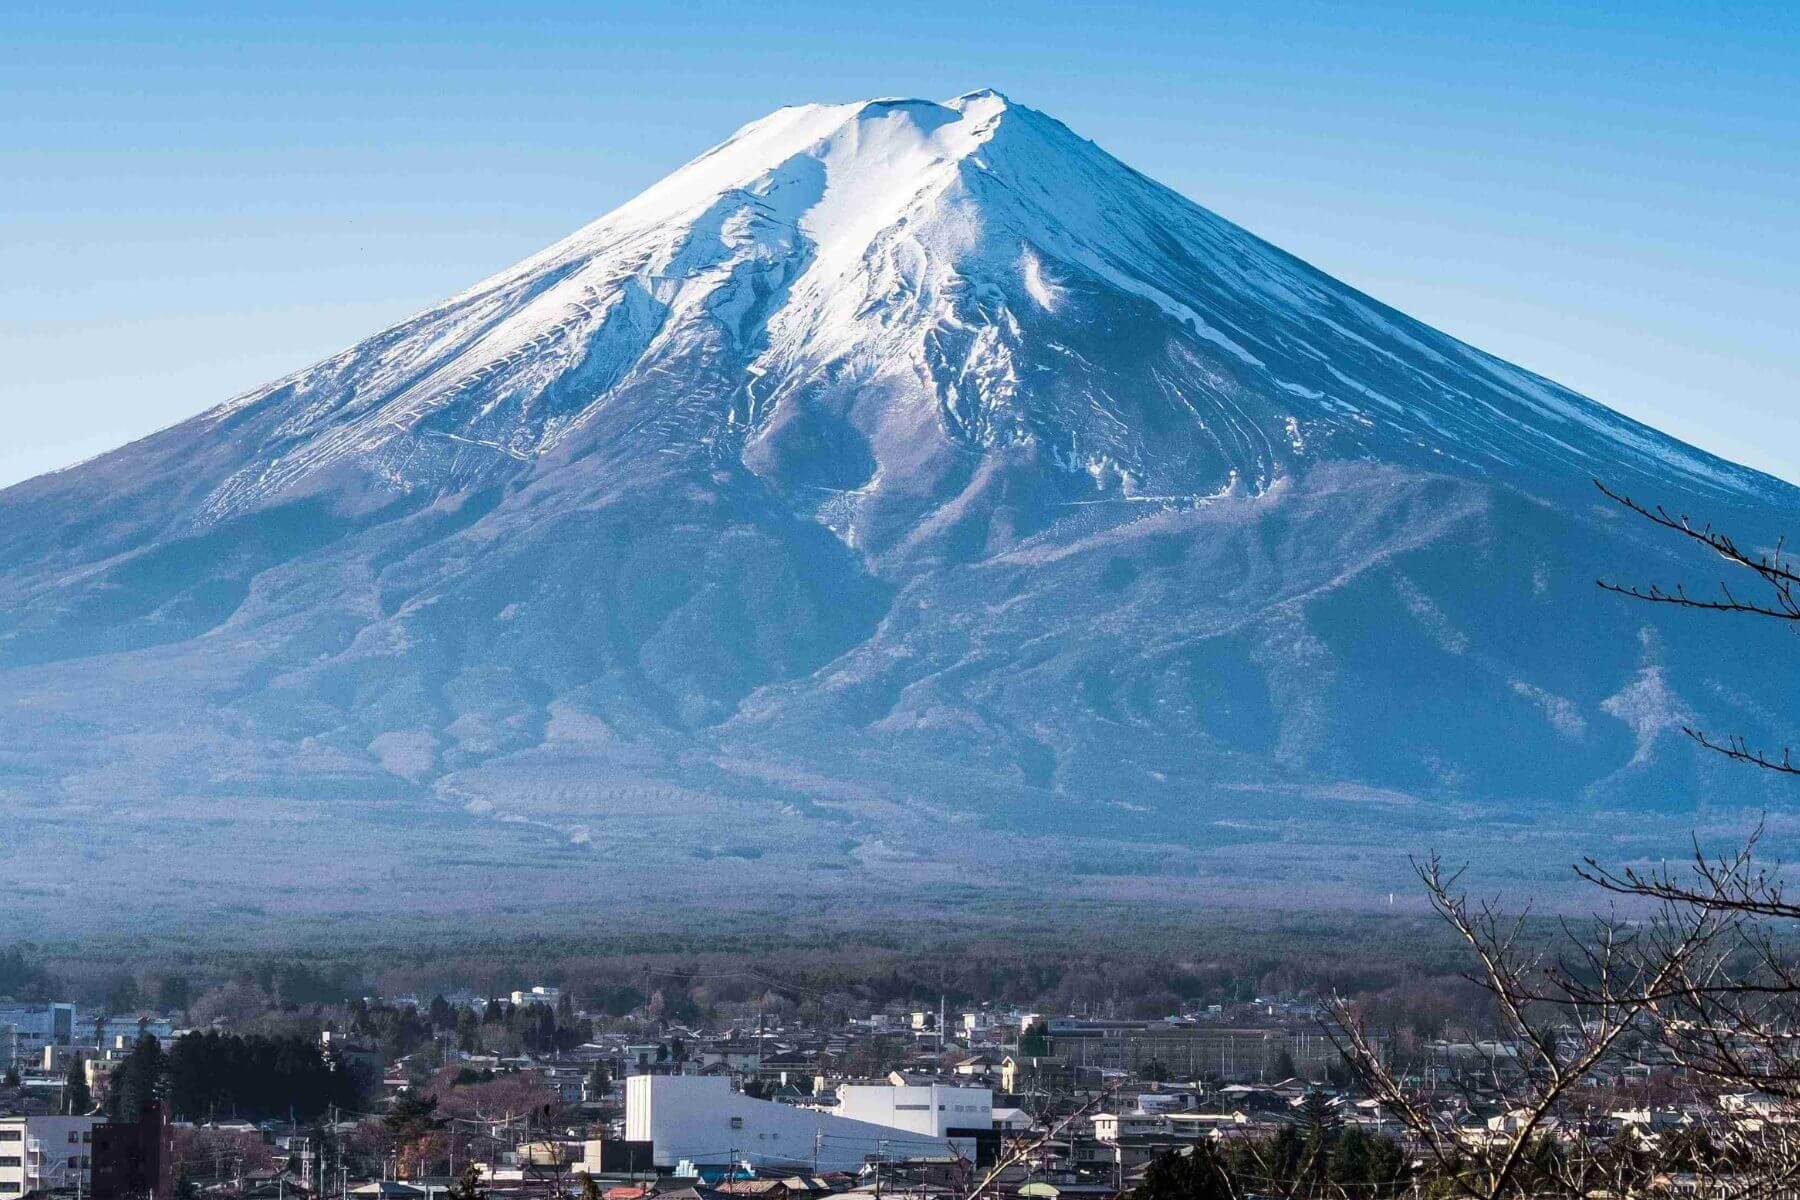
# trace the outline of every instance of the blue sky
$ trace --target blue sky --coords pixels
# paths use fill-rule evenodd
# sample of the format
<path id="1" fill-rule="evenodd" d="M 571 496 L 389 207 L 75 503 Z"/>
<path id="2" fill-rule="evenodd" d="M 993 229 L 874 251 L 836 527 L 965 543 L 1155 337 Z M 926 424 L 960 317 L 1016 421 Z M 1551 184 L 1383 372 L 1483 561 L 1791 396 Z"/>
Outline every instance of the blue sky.
<path id="1" fill-rule="evenodd" d="M 0 3 L 0 485 L 103 451 L 337 350 L 574 230 L 746 122 L 783 103 L 890 95 L 945 97 L 986 85 L 1054 115 L 1140 169 L 1392 305 L 1707 448 L 1800 482 L 1800 6 L 1789 4 L 1357 4 L 1221 5 L 888 3 L 496 5 L 24 6 Z"/>

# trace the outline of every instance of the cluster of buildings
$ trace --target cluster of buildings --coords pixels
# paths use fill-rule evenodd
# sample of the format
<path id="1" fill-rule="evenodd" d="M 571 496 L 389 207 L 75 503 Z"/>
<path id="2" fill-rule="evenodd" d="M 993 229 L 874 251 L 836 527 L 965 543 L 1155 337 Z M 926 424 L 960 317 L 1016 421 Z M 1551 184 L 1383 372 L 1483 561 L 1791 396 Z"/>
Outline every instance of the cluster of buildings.
<path id="1" fill-rule="evenodd" d="M 643 1200 L 663 1192 L 825 1194 L 873 1189 L 948 1195 L 1004 1163 L 995 1187 L 1118 1191 L 1155 1154 L 1201 1137 L 1273 1127 L 1329 1071 L 1335 1057 L 1308 1007 L 1263 1001 L 1157 1020 L 1059 1016 L 992 1007 L 957 1013 L 890 1007 L 823 1026 L 790 1018 L 717 1027 L 597 1016 L 590 1041 L 558 1053 L 505 1055 L 457 1051 L 443 1039 L 391 1061 L 375 1046 L 337 1032 L 321 1034 L 333 1056 L 378 1084 L 363 1113 L 344 1113 L 321 1134 L 316 1122 L 220 1120 L 209 1132 L 261 1142 L 260 1170 L 239 1155 L 184 1181 L 173 1179 L 169 1141 L 189 1128 L 150 1117 L 123 1124 L 67 1110 L 70 1069 L 78 1066 L 94 1097 L 105 1096 L 111 1071 L 145 1033 L 168 1043 L 182 1032 L 159 1013 L 94 1020 L 67 1003 L 0 1004 L 0 1053 L 18 1083 L 1 1101 L 0 1198 L 65 1195 L 84 1200 L 172 1200 L 171 1185 L 248 1200 L 306 1200 L 336 1191 L 343 1200 L 431 1200 L 472 1165 L 491 1192 L 568 1196 L 585 1176 L 611 1200 Z M 345 1148 L 378 1140 L 381 1114 L 404 1095 L 429 1086 L 447 1068 L 486 1077 L 524 1073 L 559 1102 L 558 1110 L 449 1123 L 446 1154 L 354 1154 Z M 552 986 L 520 988 L 502 1001 L 569 1011 L 576 1006 Z M 486 998 L 456 995 L 448 1002 L 480 1010 Z"/>
<path id="2" fill-rule="evenodd" d="M 666 1193 L 815 1195 L 872 1191 L 929 1196 L 962 1195 L 992 1172 L 988 1191 L 1015 1195 L 1114 1194 L 1132 1182 L 1154 1154 L 1227 1129 L 1244 1133 L 1291 1121 L 1293 1108 L 1337 1060 L 1310 1008 L 1265 1002 L 1156 1021 L 1063 1017 L 992 1008 L 959 1013 L 889 1008 L 825 1029 L 794 1023 L 713 1029 L 669 1024 L 654 1041 L 601 1031 L 586 1045 L 529 1067 L 568 1085 L 562 1095 L 589 1118 L 582 1135 L 536 1140 L 482 1160 L 483 1178 L 494 1188 L 554 1186 L 553 1179 L 591 1178 L 608 1200 L 641 1200 Z M 591 1091 L 594 1066 L 611 1082 L 603 1096 Z M 536 990 L 517 993 L 520 1003 L 543 997 Z"/>
<path id="3" fill-rule="evenodd" d="M 541 1055 L 460 1052 L 443 1041 L 393 1060 L 343 1034 L 323 1034 L 334 1056 L 380 1081 L 363 1111 L 327 1122 L 223 1121 L 199 1132 L 245 1139 L 266 1148 L 252 1168 L 243 1157 L 176 1177 L 174 1139 L 195 1132 L 152 1109 L 126 1122 L 67 1110 L 70 1069 L 78 1060 L 98 1097 L 112 1067 L 144 1033 L 166 1041 L 182 1032 L 156 1014 L 94 1022 L 68 1004 L 0 1004 L 0 1056 L 18 1083 L 0 1095 L 0 1200 L 41 1196 L 93 1200 L 175 1200 L 176 1191 L 241 1200 L 441 1200 L 468 1169 L 495 1198 L 570 1200 L 596 1188 L 603 1200 L 711 1200 L 736 1194 L 790 1200 L 846 1193 L 901 1193 L 924 1200 L 966 1196 L 981 1181 L 989 1196 L 1110 1198 L 1133 1185 L 1156 1156 L 1206 1140 L 1269 1136 L 1328 1101 L 1334 1126 L 1407 1138 L 1381 1106 L 1329 1081 L 1341 1064 L 1308 1005 L 1265 1001 L 1153 1020 L 1060 1016 L 996 1008 L 957 1013 L 889 1009 L 822 1026 L 792 1019 L 716 1026 L 598 1017 L 585 1044 Z M 410 1093 L 444 1085 L 446 1072 L 486 1079 L 521 1074 L 556 1101 L 537 1112 L 489 1112 L 442 1123 L 435 1150 L 413 1155 L 382 1141 L 382 1114 Z M 1493 1073 L 1481 1045 L 1435 1045 L 1420 1083 L 1458 1106 L 1472 1142 L 1504 1135 L 1510 1115 L 1499 1091 L 1484 1101 L 1468 1080 Z M 1608 1110 L 1550 1128 L 1562 1137 L 1654 1136 L 1705 1118 L 1674 1107 Z M 554 987 L 516 991 L 512 1004 L 572 1007 Z M 1769 1119 L 1752 1098 L 1740 1098 L 1744 1119 Z"/>
<path id="4" fill-rule="evenodd" d="M 65 1192 L 91 1200 L 132 1200 L 137 1197 L 172 1195 L 170 1128 L 158 1105 L 124 1120 L 111 1120 L 92 1112 L 70 1112 L 67 1096 L 71 1066 L 78 1062 L 89 1093 L 103 1089 L 108 1073 L 130 1050 L 142 1032 L 165 1038 L 173 1034 L 170 1022 L 154 1013 L 122 1020 L 97 1019 L 82 1023 L 74 1003 L 0 1001 L 0 1060 L 11 1082 L 9 1112 L 0 1108 L 0 1200 Z"/>
<path id="5" fill-rule="evenodd" d="M 147 1012 L 123 1016 L 81 1015 L 75 1003 L 50 1001 L 30 1002 L 0 1000 L 0 1064 L 17 1076 L 25 1090 L 39 1094 L 57 1092 L 65 1086 L 70 1066 L 79 1059 L 90 1091 L 102 1091 L 107 1075 L 134 1047 L 139 1037 L 147 1033 L 166 1043 L 175 1035 L 174 1023 L 164 1015 Z"/>
<path id="6" fill-rule="evenodd" d="M 159 1107 L 151 1104 L 135 1120 L 113 1121 L 91 1114 L 20 1114 L 0 1117 L 0 1197 L 9 1198 L 66 1193 L 93 1200 L 132 1200 L 173 1197 L 173 1163 L 172 1132 Z"/>

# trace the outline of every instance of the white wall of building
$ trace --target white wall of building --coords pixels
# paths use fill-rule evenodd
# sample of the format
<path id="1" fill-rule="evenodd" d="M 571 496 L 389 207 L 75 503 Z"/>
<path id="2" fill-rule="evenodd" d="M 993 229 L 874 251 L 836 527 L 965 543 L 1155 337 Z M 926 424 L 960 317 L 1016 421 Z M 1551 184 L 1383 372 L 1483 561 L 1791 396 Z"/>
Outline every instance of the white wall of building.
<path id="1" fill-rule="evenodd" d="M 905 1086 L 881 1085 L 846 1085 L 839 1088 L 838 1116 L 893 1127 L 933 1137 L 945 1137 L 951 1129 L 992 1129 L 992 1093 L 991 1089 L 930 1084 Z"/>
<path id="2" fill-rule="evenodd" d="M 84 1192 L 90 1187 L 92 1130 L 98 1119 L 92 1116 L 33 1116 L 29 1117 L 0 1118 L 0 1197 L 16 1197 L 41 1188 L 81 1187 Z"/>
<path id="3" fill-rule="evenodd" d="M 626 1079 L 626 1140 L 652 1142 L 655 1165 L 670 1168 L 685 1159 L 703 1165 L 745 1160 L 755 1165 L 797 1165 L 822 1170 L 856 1170 L 870 1157 L 883 1156 L 891 1160 L 948 1155 L 960 1152 L 973 1157 L 973 1146 L 955 1147 L 946 1139 L 918 1132 L 915 1128 L 851 1119 L 821 1111 L 752 1098 L 733 1091 L 727 1077 L 638 1075 Z"/>

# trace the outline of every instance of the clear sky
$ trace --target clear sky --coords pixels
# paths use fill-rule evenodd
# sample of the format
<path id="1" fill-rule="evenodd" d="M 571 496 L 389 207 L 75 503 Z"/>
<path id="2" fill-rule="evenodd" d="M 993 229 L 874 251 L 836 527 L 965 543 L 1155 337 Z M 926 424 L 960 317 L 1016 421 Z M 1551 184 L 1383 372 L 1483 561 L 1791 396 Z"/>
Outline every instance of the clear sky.
<path id="1" fill-rule="evenodd" d="M 0 3 L 0 484 L 101 452 L 335 351 L 584 225 L 746 121 L 784 103 L 891 95 L 943 98 L 986 85 L 1054 115 L 1148 174 L 1410 314 L 1714 451 L 1800 482 L 1800 4 L 1673 3 L 1241 4 L 850 3 L 514 4 L 104 6 Z"/>

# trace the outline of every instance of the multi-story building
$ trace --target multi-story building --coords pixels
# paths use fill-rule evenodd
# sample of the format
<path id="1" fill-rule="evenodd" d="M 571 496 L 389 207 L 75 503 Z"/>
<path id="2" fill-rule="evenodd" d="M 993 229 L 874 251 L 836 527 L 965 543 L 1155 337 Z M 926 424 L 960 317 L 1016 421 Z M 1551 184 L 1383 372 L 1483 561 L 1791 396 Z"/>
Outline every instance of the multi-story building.
<path id="1" fill-rule="evenodd" d="M 93 1130 L 100 1120 L 92 1116 L 0 1116 L 0 1198 L 21 1196 L 33 1192 L 55 1188 L 79 1188 L 84 1195 L 92 1192 L 91 1179 Z"/>
<path id="2" fill-rule="evenodd" d="M 0 1054 L 13 1066 L 34 1065 L 42 1061 L 45 1047 L 67 1047 L 75 1042 L 77 1015 L 74 1003 L 50 1002 L 22 1002 L 0 1001 Z"/>
<path id="3" fill-rule="evenodd" d="M 100 1122 L 93 1129 L 89 1187 L 85 1194 L 92 1200 L 173 1200 L 173 1136 L 159 1104 L 146 1104 L 137 1121 Z"/>
<path id="4" fill-rule="evenodd" d="M 95 1116 L 0 1116 L 0 1200 L 48 1190 L 68 1190 L 95 1200 L 172 1200 L 172 1158 L 171 1131 L 158 1105 L 150 1104 L 137 1121 L 107 1121 Z"/>
<path id="5" fill-rule="evenodd" d="M 1207 1025 L 1176 1025 L 1160 1022 L 1090 1021 L 1055 1019 L 1049 1025 L 1050 1052 L 1074 1066 L 1140 1072 L 1159 1068 L 1171 1077 L 1188 1078 L 1210 1076 L 1229 1081 L 1272 1080 L 1289 1070 L 1307 1078 L 1322 1079 L 1328 1067 L 1340 1061 L 1335 1045 L 1320 1031 L 1274 1027 L 1224 1028 Z"/>

